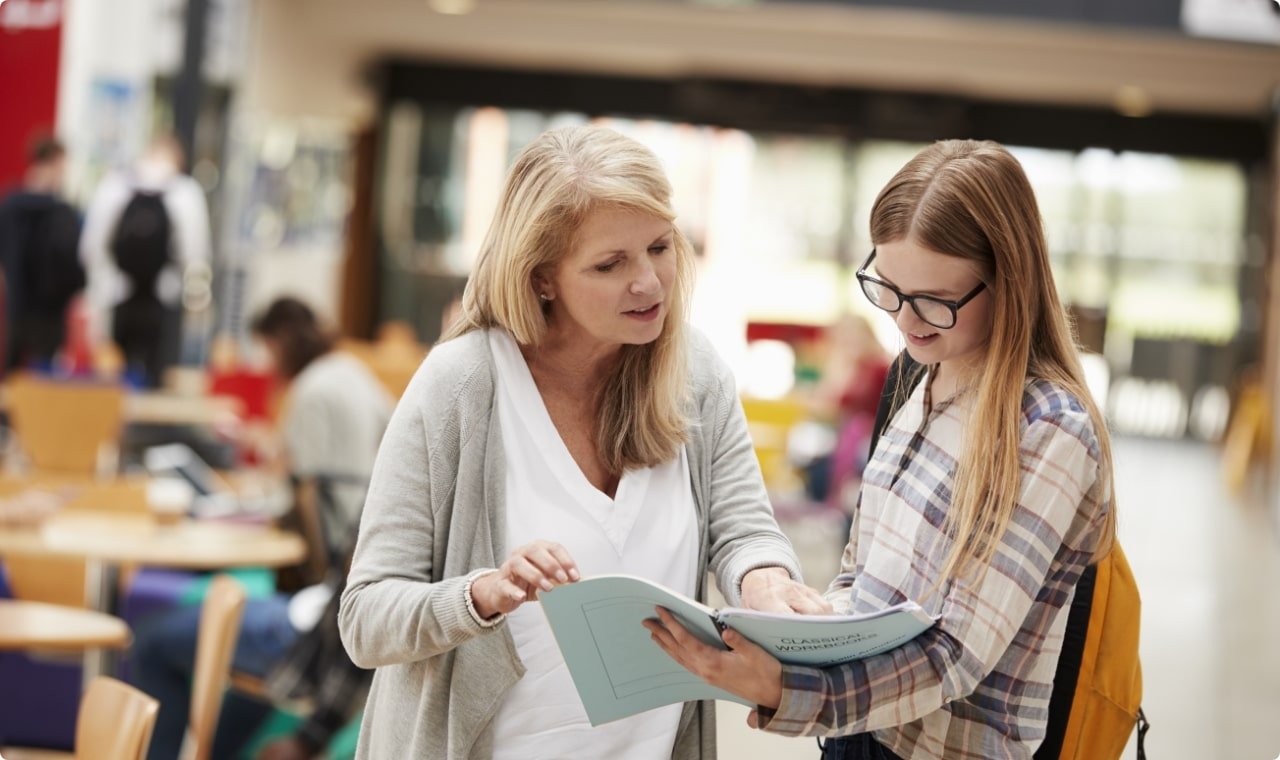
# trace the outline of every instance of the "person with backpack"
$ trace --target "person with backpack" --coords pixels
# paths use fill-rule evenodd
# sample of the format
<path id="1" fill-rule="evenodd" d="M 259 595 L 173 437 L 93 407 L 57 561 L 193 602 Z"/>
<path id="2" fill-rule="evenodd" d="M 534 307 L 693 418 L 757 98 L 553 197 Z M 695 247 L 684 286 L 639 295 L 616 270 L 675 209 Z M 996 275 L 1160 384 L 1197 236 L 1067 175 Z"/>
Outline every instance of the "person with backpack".
<path id="1" fill-rule="evenodd" d="M 866 469 L 841 569 L 825 595 L 837 612 L 871 613 L 905 600 L 917 601 L 938 623 L 896 650 L 824 669 L 783 665 L 731 630 L 724 635 L 727 652 L 694 640 L 664 609 L 647 625 L 657 643 L 690 671 L 757 704 L 751 724 L 781 734 L 832 737 L 823 746 L 823 759 L 1031 758 L 1044 743 L 1072 599 L 1088 567 L 1114 553 L 1116 517 L 1111 449 L 1105 423 L 1085 383 L 1073 337 L 1055 286 L 1035 195 L 1020 163 L 995 142 L 948 140 L 924 149 L 892 178 L 875 201 L 869 222 L 874 247 L 856 274 L 870 303 L 893 316 L 915 367 L 905 372 L 898 361 L 889 395 L 903 400 L 885 424 Z M 1135 723 L 1131 713 L 1116 746 L 1092 758 L 1117 757 Z M 1136 669 L 1136 619 L 1129 668 Z"/>
<path id="2" fill-rule="evenodd" d="M 182 330 L 184 279 L 191 272 L 209 267 L 211 242 L 207 203 L 203 190 L 193 178 L 182 173 L 183 151 L 175 139 L 167 135 L 156 139 L 133 168 L 116 172 L 104 179 L 88 210 L 81 251 L 87 270 L 91 328 L 95 341 L 114 340 L 124 355 L 127 374 L 146 387 L 161 385 L 165 369 L 179 361 Z"/>
<path id="3" fill-rule="evenodd" d="M 7 316 L 10 340 L 4 358 L 4 368 L 31 367 L 49 369 L 66 338 L 66 312 L 73 298 L 85 286 L 85 274 L 78 255 L 81 221 L 78 212 L 61 197 L 67 156 L 64 147 L 57 139 L 45 137 L 36 141 L 31 151 L 31 162 L 23 186 L 0 201 L 0 261 L 8 293 Z"/>

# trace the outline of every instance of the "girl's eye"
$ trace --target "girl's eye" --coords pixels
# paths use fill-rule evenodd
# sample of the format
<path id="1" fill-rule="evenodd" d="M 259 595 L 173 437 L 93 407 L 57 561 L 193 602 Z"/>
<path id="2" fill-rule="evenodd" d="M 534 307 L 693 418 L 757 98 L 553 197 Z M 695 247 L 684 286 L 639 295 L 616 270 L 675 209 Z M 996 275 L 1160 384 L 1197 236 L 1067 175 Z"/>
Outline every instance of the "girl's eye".
<path id="1" fill-rule="evenodd" d="M 670 247 L 666 244 L 662 244 L 660 245 L 656 245 L 648 249 L 650 254 L 656 255 L 660 255 L 666 252 Z"/>

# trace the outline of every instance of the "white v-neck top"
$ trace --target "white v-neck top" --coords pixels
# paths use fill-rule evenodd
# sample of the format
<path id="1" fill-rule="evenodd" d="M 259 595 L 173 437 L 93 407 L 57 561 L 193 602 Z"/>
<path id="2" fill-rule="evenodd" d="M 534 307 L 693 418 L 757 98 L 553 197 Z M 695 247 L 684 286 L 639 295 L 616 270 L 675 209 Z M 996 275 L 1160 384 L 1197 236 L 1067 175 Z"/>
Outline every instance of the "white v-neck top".
<path id="1" fill-rule="evenodd" d="M 504 331 L 495 329 L 488 333 L 496 368 L 497 406 L 507 464 L 505 553 L 539 538 L 564 545 L 584 576 L 621 572 L 650 579 L 691 596 L 695 593 L 698 545 L 695 502 L 684 448 L 676 459 L 658 466 L 625 472 L 612 499 L 593 486 L 573 459 L 553 423 L 516 342 Z M 506 618 L 526 673 L 507 695 L 494 718 L 494 760 L 534 760 L 542 758 L 609 758 L 613 760 L 670 760 L 682 705 L 672 705 L 597 727 L 591 727 L 539 604 L 525 603 Z"/>

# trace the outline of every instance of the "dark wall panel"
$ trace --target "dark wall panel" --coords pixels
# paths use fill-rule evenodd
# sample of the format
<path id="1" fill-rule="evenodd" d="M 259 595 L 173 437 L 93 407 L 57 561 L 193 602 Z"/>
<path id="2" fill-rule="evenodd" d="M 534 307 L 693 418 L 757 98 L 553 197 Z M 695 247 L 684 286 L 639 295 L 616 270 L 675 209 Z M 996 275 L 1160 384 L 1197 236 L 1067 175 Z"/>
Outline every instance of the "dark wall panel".
<path id="1" fill-rule="evenodd" d="M 1097 147 L 1233 160 L 1247 164 L 1266 160 L 1268 127 L 1261 114 L 1257 119 L 1158 112 L 1143 118 L 1125 117 L 1111 109 L 1064 106 L 962 98 L 955 96 L 707 79 L 654 80 L 570 73 L 499 70 L 417 62 L 387 62 L 378 71 L 384 102 L 402 99 L 461 105 L 482 105 L 660 118 L 754 130 L 840 135 L 855 139 L 871 138 L 922 141 L 950 138 L 987 138 L 1018 145 L 1074 150 Z"/>

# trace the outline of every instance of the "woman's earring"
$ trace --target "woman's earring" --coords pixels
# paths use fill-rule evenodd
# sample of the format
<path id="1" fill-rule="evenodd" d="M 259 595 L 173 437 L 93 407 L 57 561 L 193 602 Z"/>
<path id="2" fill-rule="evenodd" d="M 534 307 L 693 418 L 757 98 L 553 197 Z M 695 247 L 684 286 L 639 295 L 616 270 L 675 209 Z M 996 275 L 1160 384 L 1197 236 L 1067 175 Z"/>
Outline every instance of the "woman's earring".
<path id="1" fill-rule="evenodd" d="M 549 303 L 552 299 L 545 293 L 539 293 L 539 297 L 543 303 Z"/>

